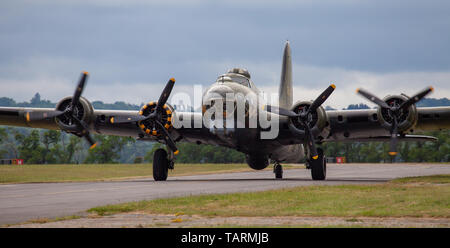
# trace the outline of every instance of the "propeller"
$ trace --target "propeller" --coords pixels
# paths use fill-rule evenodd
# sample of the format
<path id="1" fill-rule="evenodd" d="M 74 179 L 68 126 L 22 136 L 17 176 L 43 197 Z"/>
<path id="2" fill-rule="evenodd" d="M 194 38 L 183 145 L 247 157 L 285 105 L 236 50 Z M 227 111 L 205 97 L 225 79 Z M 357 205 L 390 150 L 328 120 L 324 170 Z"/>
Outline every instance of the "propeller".
<path id="1" fill-rule="evenodd" d="M 390 147 L 389 154 L 394 157 L 397 153 L 398 133 L 398 129 L 399 119 L 404 112 L 408 110 L 408 108 L 419 101 L 423 98 L 428 94 L 434 90 L 433 87 L 430 86 L 421 91 L 405 101 L 399 105 L 395 104 L 389 105 L 384 101 L 372 94 L 362 89 L 358 89 L 355 91 L 380 107 L 386 109 L 387 109 L 389 115 L 392 119 L 392 125 L 390 130 L 391 136 L 390 143 Z"/>
<path id="2" fill-rule="evenodd" d="M 176 156 L 179 152 L 173 140 L 162 123 L 161 122 L 161 117 L 164 110 L 164 106 L 166 103 L 174 86 L 175 80 L 173 77 L 167 83 L 160 96 L 156 106 L 149 115 L 145 116 L 144 115 L 128 116 L 118 116 L 111 118 L 110 122 L 115 124 L 126 123 L 130 123 L 142 121 L 149 121 L 155 124 L 155 125 L 162 135 L 162 136 L 169 148 L 173 151 Z"/>
<path id="3" fill-rule="evenodd" d="M 93 139 L 90 134 L 88 125 L 82 120 L 78 119 L 76 113 L 76 108 L 79 103 L 80 98 L 85 86 L 88 75 L 89 72 L 83 71 L 80 78 L 79 82 L 69 105 L 64 111 L 56 110 L 47 111 L 41 112 L 42 111 L 37 112 L 31 111 L 27 112 L 25 116 L 27 121 L 37 121 L 41 120 L 54 118 L 59 117 L 64 115 L 69 118 L 75 123 L 76 127 L 81 133 L 80 137 L 84 137 L 90 145 L 90 149 L 96 148 L 96 143 Z"/>
<path id="4" fill-rule="evenodd" d="M 286 116 L 290 118 L 296 118 L 299 122 L 305 129 L 305 142 L 309 149 L 311 157 L 314 159 L 318 159 L 318 154 L 317 149 L 315 145 L 315 138 L 310 128 L 310 124 L 312 121 L 311 114 L 313 113 L 325 102 L 335 89 L 337 87 L 332 83 L 328 88 L 319 95 L 308 108 L 303 108 L 299 113 L 279 107 L 275 107 L 267 105 L 263 108 L 268 112 L 274 113 L 282 116 Z"/>

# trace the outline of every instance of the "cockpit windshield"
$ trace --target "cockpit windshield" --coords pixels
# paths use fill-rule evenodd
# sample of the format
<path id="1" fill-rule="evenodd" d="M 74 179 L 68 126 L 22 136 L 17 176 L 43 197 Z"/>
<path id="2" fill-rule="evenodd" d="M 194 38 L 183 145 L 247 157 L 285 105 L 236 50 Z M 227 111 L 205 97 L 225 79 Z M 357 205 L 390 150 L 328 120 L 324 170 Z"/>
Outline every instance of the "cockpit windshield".
<path id="1" fill-rule="evenodd" d="M 248 79 L 242 76 L 230 76 L 230 77 L 232 80 L 233 81 L 247 87 L 249 87 L 249 83 Z"/>

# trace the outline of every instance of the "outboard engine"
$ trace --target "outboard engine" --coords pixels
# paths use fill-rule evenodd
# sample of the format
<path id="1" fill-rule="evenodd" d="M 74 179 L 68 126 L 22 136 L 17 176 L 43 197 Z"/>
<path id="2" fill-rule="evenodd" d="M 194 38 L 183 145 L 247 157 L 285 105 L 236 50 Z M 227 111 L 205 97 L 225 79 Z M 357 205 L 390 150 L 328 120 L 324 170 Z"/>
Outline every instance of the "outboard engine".
<path id="1" fill-rule="evenodd" d="M 64 98 L 58 102 L 56 106 L 56 110 L 59 111 L 66 112 L 66 114 L 63 114 L 55 118 L 58 125 L 64 131 L 78 135 L 81 135 L 82 130 L 78 127 L 76 122 L 73 118 L 77 118 L 82 121 L 89 126 L 94 120 L 94 113 L 93 115 L 94 110 L 92 105 L 85 97 L 80 97 L 78 103 L 72 107 L 73 114 L 66 111 L 71 108 L 72 98 L 74 98 L 70 96 Z"/>

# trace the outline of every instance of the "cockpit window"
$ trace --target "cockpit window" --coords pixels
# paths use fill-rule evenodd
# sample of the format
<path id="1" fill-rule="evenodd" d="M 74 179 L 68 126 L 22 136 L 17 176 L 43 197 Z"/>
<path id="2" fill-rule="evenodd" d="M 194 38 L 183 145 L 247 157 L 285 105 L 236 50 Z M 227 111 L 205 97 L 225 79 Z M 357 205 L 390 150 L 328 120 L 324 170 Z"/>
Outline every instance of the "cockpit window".
<path id="1" fill-rule="evenodd" d="M 242 85 L 247 87 L 251 87 L 248 78 L 247 78 L 243 76 L 229 74 L 225 74 L 223 75 L 222 75 L 217 78 L 217 82 L 219 83 L 234 82 Z"/>
<path id="2" fill-rule="evenodd" d="M 230 76 L 230 77 L 232 80 L 233 81 L 247 87 L 249 87 L 249 82 L 247 78 L 239 76 Z"/>

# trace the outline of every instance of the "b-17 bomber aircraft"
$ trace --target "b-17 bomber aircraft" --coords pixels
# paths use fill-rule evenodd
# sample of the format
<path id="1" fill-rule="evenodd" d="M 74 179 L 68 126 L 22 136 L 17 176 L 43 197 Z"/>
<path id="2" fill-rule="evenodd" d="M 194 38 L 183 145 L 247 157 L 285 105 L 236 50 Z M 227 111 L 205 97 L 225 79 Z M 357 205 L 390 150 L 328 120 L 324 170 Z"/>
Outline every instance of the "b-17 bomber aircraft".
<path id="1" fill-rule="evenodd" d="M 93 149 L 96 145 L 90 133 L 134 137 L 140 140 L 156 141 L 165 144 L 167 149 L 155 150 L 153 162 L 153 176 L 156 181 L 163 181 L 167 179 L 169 169 L 173 169 L 178 151 L 176 142 L 190 142 L 200 144 L 211 144 L 232 148 L 244 153 L 248 164 L 252 169 L 261 170 L 273 162 L 275 178 L 282 178 L 283 173 L 281 163 L 298 163 L 304 160 L 314 180 L 326 180 L 326 158 L 322 149 L 316 146 L 326 142 L 359 141 L 363 142 L 380 141 L 390 142 L 390 155 L 396 156 L 397 141 L 435 141 L 434 137 L 413 134 L 418 131 L 449 129 L 450 123 L 450 107 L 415 107 L 416 103 L 434 90 L 430 86 L 411 97 L 403 94 L 387 96 L 381 99 L 363 89 L 357 89 L 358 94 L 377 105 L 378 109 L 354 110 L 325 110 L 322 105 L 337 87 L 332 84 L 313 101 L 293 101 L 291 49 L 287 41 L 284 50 L 277 104 L 270 104 L 260 96 L 261 92 L 252 81 L 248 70 L 235 68 L 222 75 L 202 95 L 202 112 L 185 112 L 177 111 L 167 102 L 175 82 L 173 78 L 169 80 L 158 100 L 144 105 L 139 111 L 95 110 L 89 101 L 81 96 L 88 76 L 88 72 L 83 72 L 73 96 L 66 97 L 60 100 L 55 109 L 37 108 L 0 107 L 0 125 L 6 125 L 59 130 L 85 138 Z"/>

